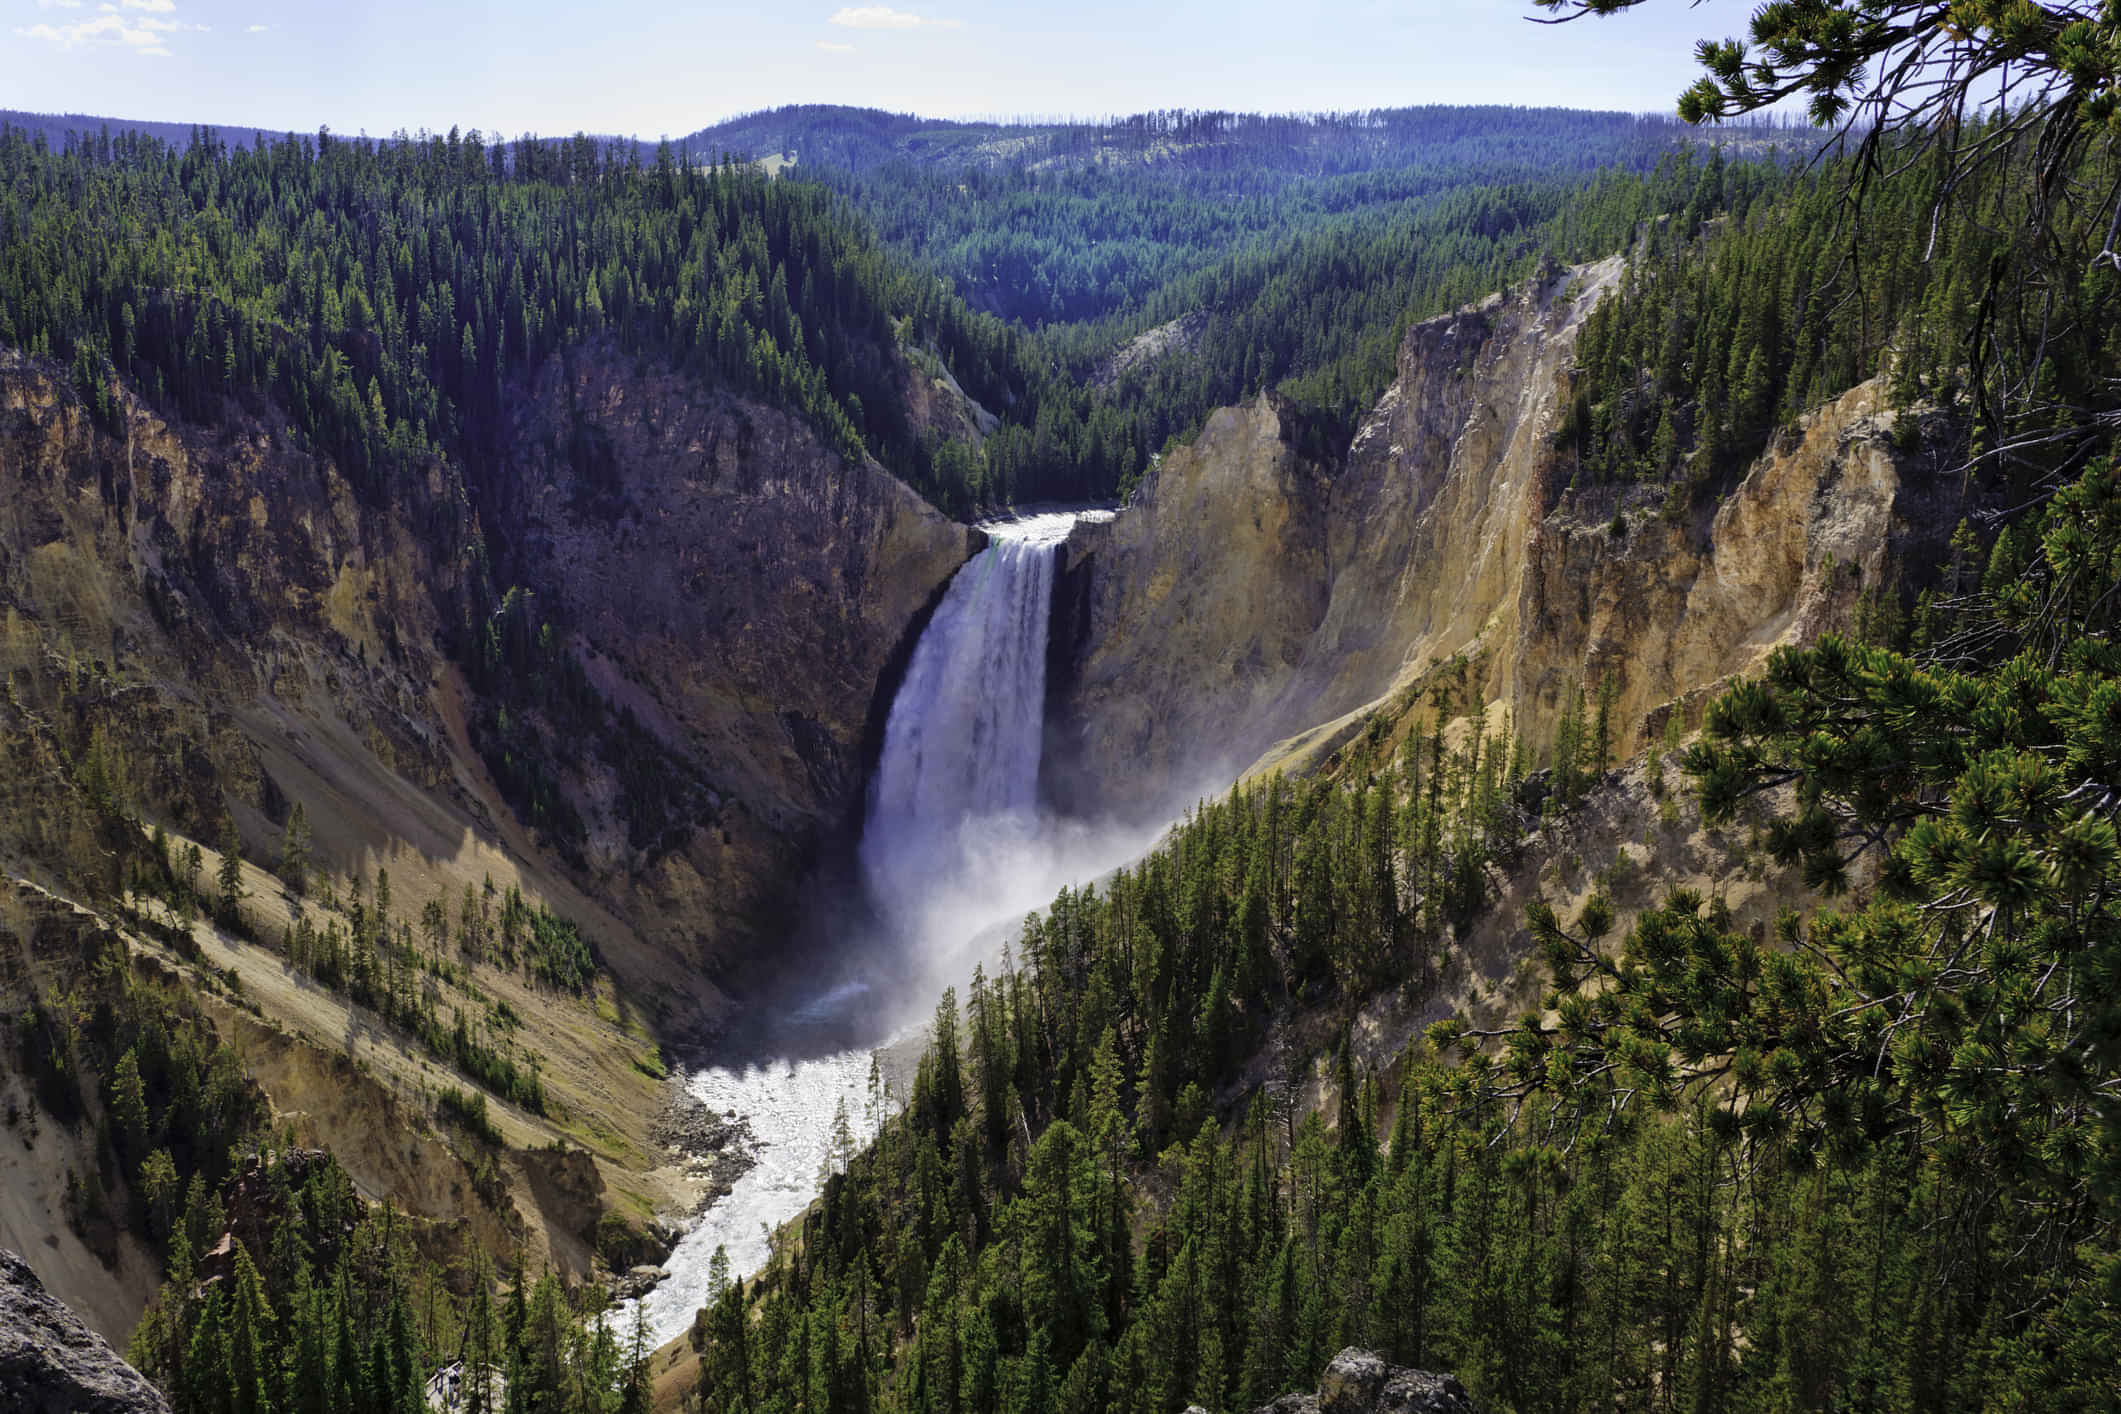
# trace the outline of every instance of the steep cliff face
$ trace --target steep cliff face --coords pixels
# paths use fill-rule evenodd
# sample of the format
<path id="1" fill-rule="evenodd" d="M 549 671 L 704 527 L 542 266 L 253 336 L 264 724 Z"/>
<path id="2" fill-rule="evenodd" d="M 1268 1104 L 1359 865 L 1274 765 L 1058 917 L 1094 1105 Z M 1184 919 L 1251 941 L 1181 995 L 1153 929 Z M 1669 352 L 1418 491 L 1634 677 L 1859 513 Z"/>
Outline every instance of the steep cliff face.
<path id="1" fill-rule="evenodd" d="M 1222 784 L 1274 735 L 1282 697 L 1303 666 L 1306 647 L 1331 603 L 1327 535 L 1329 483 L 1323 471 L 1304 462 L 1282 436 L 1282 412 L 1269 397 L 1245 406 L 1217 411 L 1192 444 L 1174 450 L 1131 504 L 1109 523 L 1079 525 L 1068 543 L 1057 589 L 1042 787 L 1061 808 L 1087 814 L 1105 806 L 1146 807 L 1166 788 L 1183 790 L 1196 777 Z"/>
<path id="2" fill-rule="evenodd" d="M 328 461 L 298 450 L 265 419 L 215 433 L 171 425 L 131 398 L 117 434 L 98 429 L 55 369 L 15 354 L 0 355 L 0 594 L 7 665 L 47 684 L 126 744 L 130 794 L 175 829 L 210 830 L 225 799 L 256 853 L 269 858 L 289 799 L 308 799 L 321 861 L 345 866 L 409 840 L 454 854 L 449 835 L 473 834 L 572 905 L 593 896 L 600 923 L 679 949 L 675 959 L 614 952 L 644 973 L 703 969 L 787 883 L 803 852 L 849 817 L 861 793 L 861 754 L 888 667 L 940 586 L 977 545 L 978 533 L 943 518 L 872 462 L 847 464 L 787 415 L 593 349 L 544 369 L 520 397 L 504 464 L 476 487 L 477 514 L 451 468 L 438 463 L 382 496 L 359 496 Z M 470 691 L 445 645 L 474 571 L 475 526 L 492 546 L 494 590 L 525 589 L 543 622 L 557 626 L 611 714 L 630 713 L 703 788 L 657 840 L 628 839 L 609 763 L 582 760 L 563 785 L 590 826 L 582 867 L 570 871 L 501 801 L 464 729 Z M 75 867 L 62 849 L 29 846 L 58 870 Z"/>
<path id="3" fill-rule="evenodd" d="M 489 497 L 510 535 L 503 559 L 510 580 L 543 587 L 594 687 L 704 784 L 710 827 L 645 839 L 619 822 L 624 782 L 605 764 L 584 771 L 581 795 L 592 808 L 588 869 L 619 897 L 639 896 L 630 916 L 668 951 L 711 966 L 717 942 L 748 933 L 759 906 L 779 900 L 759 880 L 854 819 L 864 786 L 864 754 L 891 666 L 947 579 L 978 548 L 980 533 L 943 517 L 873 462 L 849 463 L 824 447 L 804 424 L 780 411 L 704 392 L 697 383 L 593 349 L 543 367 L 514 416 L 510 456 Z"/>
<path id="4" fill-rule="evenodd" d="M 1613 530 L 1614 496 L 1565 496 L 1537 526 L 1516 597 L 1514 639 L 1491 679 L 1527 724 L 1550 724 L 1573 689 L 1611 677 L 1620 751 L 1632 752 L 1672 709 L 1695 717 L 1702 702 L 1727 680 L 1759 670 L 1773 648 L 1849 628 L 1863 591 L 1891 584 L 1903 571 L 1916 573 L 1947 543 L 1961 511 L 1964 486 L 1894 446 L 1898 418 L 1875 380 L 1861 385 L 1788 428 L 1707 521 L 1676 521 L 1632 507 L 1624 534 Z"/>
<path id="5" fill-rule="evenodd" d="M 1512 602 L 1546 497 L 1556 405 L 1580 321 L 1617 276 L 1619 263 L 1607 261 L 1506 303 L 1499 298 L 1411 329 L 1400 352 L 1399 376 L 1357 435 L 1338 472 L 1299 464 L 1286 417 L 1271 397 L 1215 414 L 1197 442 L 1170 455 L 1109 527 L 1086 527 L 1071 541 L 1064 602 L 1073 658 L 1060 666 L 1049 740 L 1049 782 L 1064 809 L 1153 812 L 1163 787 L 1240 771 L 1276 743 L 1364 708 L 1424 667 L 1496 636 L 1498 611 Z"/>
<path id="6" fill-rule="evenodd" d="M 432 691 L 449 673 L 438 644 L 445 609 L 462 589 L 472 519 L 453 475 L 439 464 L 402 477 L 389 511 L 364 502 L 330 462 L 295 447 L 270 420 L 248 420 L 215 432 L 169 424 L 133 398 L 122 399 L 119 427 L 100 429 L 55 367 L 12 353 L 0 353 L 0 661 L 12 689 L 4 711 L 9 770 L 0 774 L 0 856 L 14 869 L 93 891 L 118 887 L 109 852 L 93 841 L 79 768 L 92 751 L 110 791 L 180 834 L 209 839 L 225 807 L 260 857 L 268 857 L 293 793 L 309 785 L 321 856 L 350 871 L 415 831 L 384 808 L 393 793 L 429 801 L 436 849 L 485 823 L 467 803 Z"/>
<path id="7" fill-rule="evenodd" d="M 1614 676 L 1620 750 L 1633 750 L 1670 704 L 1756 666 L 1771 648 L 1845 623 L 1862 589 L 1881 584 L 1912 546 L 1941 541 L 1954 521 L 1947 492 L 1916 475 L 1892 449 L 1893 416 L 1874 385 L 1863 385 L 1787 432 L 1709 519 L 1657 516 L 1650 491 L 1638 488 L 1625 534 L 1613 530 L 1616 491 L 1564 491 L 1569 468 L 1554 446 L 1580 322 L 1619 278 L 1614 258 L 1411 328 L 1400 351 L 1398 378 L 1360 428 L 1337 471 L 1303 465 L 1292 450 L 1293 431 L 1271 398 L 1215 414 L 1196 443 L 1169 456 L 1115 522 L 1077 531 L 1064 574 L 1048 747 L 1048 793 L 1076 813 L 1146 813 L 1168 803 L 1167 789 L 1266 763 L 1308 759 L 1331 747 L 1364 711 L 1456 656 L 1475 660 L 1477 688 L 1539 743 L 1577 689 Z"/>

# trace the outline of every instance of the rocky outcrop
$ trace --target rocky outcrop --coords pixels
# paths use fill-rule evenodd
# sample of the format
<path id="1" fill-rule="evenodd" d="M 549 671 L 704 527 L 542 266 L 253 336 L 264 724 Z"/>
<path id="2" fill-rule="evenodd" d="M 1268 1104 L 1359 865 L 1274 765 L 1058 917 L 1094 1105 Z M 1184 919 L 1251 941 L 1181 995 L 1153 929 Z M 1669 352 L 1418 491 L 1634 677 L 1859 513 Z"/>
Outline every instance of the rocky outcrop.
<path id="1" fill-rule="evenodd" d="M 30 1268 L 13 1253 L 0 1249 L 0 1407 L 23 1414 L 169 1414 L 163 1395 L 65 1306 L 49 1295 Z"/>
<path id="2" fill-rule="evenodd" d="M 1936 485 L 1894 447 L 1895 417 L 1875 384 L 1863 385 L 1789 429 L 1713 512 L 1663 513 L 1651 487 L 1576 493 L 1554 434 L 1569 399 L 1574 346 L 1582 321 L 1621 273 L 1619 258 L 1576 269 L 1410 329 L 1399 354 L 1398 377 L 1357 432 L 1338 467 L 1306 463 L 1293 419 L 1270 397 L 1214 414 L 1197 440 L 1167 457 L 1111 525 L 1081 527 L 1070 541 L 1060 594 L 1045 784 L 1056 804 L 1077 814 L 1154 814 L 1252 766 L 1313 759 L 1334 747 L 1367 711 L 1459 657 L 1475 692 L 1542 744 L 1575 689 L 1614 677 L 1618 749 L 1633 751 L 1667 708 L 1757 666 L 1771 649 L 1846 624 L 1859 596 L 1950 534 L 1959 487 Z M 1631 494 L 1621 534 L 1612 513 Z"/>
<path id="3" fill-rule="evenodd" d="M 1318 1393 L 1286 1395 L 1254 1414 L 1476 1414 L 1477 1408 L 1457 1378 L 1389 1364 L 1378 1354 L 1350 1347 L 1339 1352 L 1321 1375 Z"/>
<path id="4" fill-rule="evenodd" d="M 1528 724 L 1550 724 L 1573 689 L 1611 676 L 1622 752 L 1633 751 L 1672 709 L 1697 717 L 1700 704 L 1731 678 L 1756 672 L 1775 648 L 1848 628 L 1863 592 L 1891 587 L 1903 573 L 1924 578 L 1959 520 L 1966 488 L 1957 478 L 1943 478 L 1895 445 L 1899 415 L 1888 406 L 1881 381 L 1861 384 L 1786 430 L 1705 520 L 1669 517 L 1640 502 L 1622 509 L 1626 530 L 1615 533 L 1613 491 L 1586 498 L 1567 493 L 1536 528 L 1518 587 L 1510 651 L 1499 654 L 1489 681 Z"/>
<path id="5" fill-rule="evenodd" d="M 1193 310 L 1178 318 L 1148 329 L 1122 345 L 1098 365 L 1091 374 L 1091 386 L 1100 394 L 1111 394 L 1129 374 L 1148 368 L 1168 357 L 1190 353 L 1198 344 L 1212 320 L 1207 310 Z"/>

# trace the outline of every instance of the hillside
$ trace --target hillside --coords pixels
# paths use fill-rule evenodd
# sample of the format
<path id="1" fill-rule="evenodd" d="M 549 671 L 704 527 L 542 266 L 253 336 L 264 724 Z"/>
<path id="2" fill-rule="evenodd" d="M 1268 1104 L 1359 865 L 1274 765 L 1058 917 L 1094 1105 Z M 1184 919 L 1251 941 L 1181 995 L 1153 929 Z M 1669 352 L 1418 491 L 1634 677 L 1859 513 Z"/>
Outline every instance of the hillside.
<path id="1" fill-rule="evenodd" d="M 787 162 L 781 172 L 840 190 L 890 245 L 945 277 L 973 306 L 1037 327 L 1131 318 L 1178 282 L 1224 263 L 1234 252 L 1273 249 L 1325 221 L 1364 231 L 1400 226 L 1460 194 L 1477 191 L 1573 190 L 1598 173 L 1648 174 L 1673 155 L 1701 146 L 1688 130 L 1663 117 L 1550 109 L 1439 107 L 1311 116 L 1166 111 L 1088 124 L 947 123 L 857 110 L 787 108 L 735 119 L 682 140 L 679 149 L 708 159 L 729 152 Z M 1734 128 L 1719 143 L 1747 159 L 1809 154 L 1817 137 L 1804 129 Z M 1496 234 L 1477 221 L 1459 227 Z"/>
<path id="2" fill-rule="evenodd" d="M 689 1341 L 707 1408 L 796 1407 L 849 1389 L 882 1409 L 1265 1408 L 1349 1343 L 1462 1377 L 1475 1398 L 1502 1409 L 2101 1405 L 2111 1382 L 2116 1215 L 2111 1203 L 2113 793 L 2104 786 L 2116 476 L 2105 414 L 2060 417 L 2024 462 L 1966 457 L 1982 394 L 1955 288 L 1970 252 L 1919 258 L 1923 173 L 1879 196 L 1861 294 L 1802 258 L 1817 211 L 1803 185 L 1738 217 L 1696 211 L 1682 241 L 1649 230 L 1623 261 L 1563 271 L 1407 330 L 1394 380 L 1341 453 L 1275 396 L 1220 411 L 1154 468 L 1115 518 L 1070 536 L 1050 640 L 1047 789 L 1084 816 L 1154 801 L 1161 782 L 1249 778 L 1204 800 L 1153 854 L 1027 919 L 1008 957 L 941 1002 L 904 1113 L 844 1167 L 754 1282 L 724 1285 Z M 2108 363 L 2110 278 L 2047 287 L 2077 345 L 2048 377 L 2081 385 Z M 1988 324 L 2001 364 L 2042 355 Z M 1654 441 L 1621 431 L 1661 404 Z"/>
<path id="3" fill-rule="evenodd" d="M 1508 107 L 1427 107 L 1340 114 L 1264 114 L 1175 110 L 1084 121 L 954 121 L 827 105 L 797 105 L 734 117 L 676 140 L 695 155 L 711 160 L 725 153 L 755 158 L 778 152 L 800 163 L 859 174 L 902 161 L 960 174 L 996 167 L 1067 168 L 1129 163 L 1310 176 L 1397 167 L 1456 148 L 1458 158 L 1493 158 L 1500 149 L 1549 155 L 1560 138 L 1591 139 L 1570 159 L 1587 172 L 1613 163 L 1615 151 L 1635 145 L 1654 154 L 1679 142 L 1685 128 L 1662 116 Z"/>

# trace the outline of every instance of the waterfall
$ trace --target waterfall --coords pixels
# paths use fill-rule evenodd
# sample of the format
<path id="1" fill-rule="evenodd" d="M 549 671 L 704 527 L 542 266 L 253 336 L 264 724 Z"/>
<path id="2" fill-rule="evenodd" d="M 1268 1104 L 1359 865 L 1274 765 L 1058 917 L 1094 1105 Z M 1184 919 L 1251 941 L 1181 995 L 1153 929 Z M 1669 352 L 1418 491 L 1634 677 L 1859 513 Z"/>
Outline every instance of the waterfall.
<path id="1" fill-rule="evenodd" d="M 859 860 L 865 884 L 885 921 L 887 937 L 862 937 L 854 971 L 810 978 L 816 993 L 803 1004 L 756 1018 L 764 1032 L 759 1044 L 687 1076 L 687 1089 L 713 1112 L 743 1116 L 757 1140 L 756 1164 L 695 1223 L 666 1263 L 671 1276 L 641 1300 L 658 1343 L 680 1335 L 711 1292 L 712 1254 L 724 1249 L 731 1274 L 748 1277 L 768 1260 L 767 1231 L 799 1214 L 815 1195 L 837 1112 L 846 1114 L 856 1142 L 866 1142 L 880 1113 L 868 1090 L 872 1050 L 925 1018 L 946 985 L 961 984 L 1001 946 L 995 930 L 1048 901 L 1060 886 L 1089 878 L 1148 847 L 1150 836 L 1092 832 L 1042 819 L 1038 810 L 1048 624 L 1057 555 L 1078 514 L 1062 512 L 988 524 L 990 545 L 955 575 L 918 643 L 887 718 L 884 744 L 869 798 Z M 820 1030 L 838 1037 L 830 1047 L 814 1044 Z"/>
<path id="2" fill-rule="evenodd" d="M 990 545 L 957 573 L 920 640 L 890 711 L 860 848 L 864 879 L 888 919 L 904 928 L 926 913 L 939 894 L 971 882 L 970 872 L 998 842 L 1022 839 L 1034 828 L 1043 723 L 1047 637 L 1055 563 L 1071 517 L 1054 516 L 993 526 Z"/>

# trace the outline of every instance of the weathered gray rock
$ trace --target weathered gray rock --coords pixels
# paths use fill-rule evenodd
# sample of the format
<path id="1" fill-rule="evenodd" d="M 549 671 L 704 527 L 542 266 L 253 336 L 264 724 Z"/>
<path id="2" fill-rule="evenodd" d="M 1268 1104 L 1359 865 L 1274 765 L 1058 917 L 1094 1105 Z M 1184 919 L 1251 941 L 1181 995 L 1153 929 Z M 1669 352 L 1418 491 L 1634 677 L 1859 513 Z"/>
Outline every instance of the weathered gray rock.
<path id="1" fill-rule="evenodd" d="M 1287 1394 L 1254 1414 L 1478 1414 L 1466 1390 L 1455 1377 L 1390 1365 L 1378 1354 L 1349 1346 L 1337 1354 L 1320 1377 L 1318 1394 Z"/>
<path id="2" fill-rule="evenodd" d="M 1305 1393 L 1284 1395 L 1272 1403 L 1257 1410 L 1254 1414 L 1319 1414 L 1319 1400 L 1316 1394 Z"/>
<path id="3" fill-rule="evenodd" d="M 15 1414 L 169 1414 L 165 1397 L 66 1306 L 50 1295 L 28 1265 L 15 1254 L 0 1248 L 0 1408 Z"/>
<path id="4" fill-rule="evenodd" d="M 1386 1362 L 1377 1354 L 1351 1347 L 1341 1350 L 1320 1377 L 1319 1403 L 1322 1414 L 1367 1414 L 1382 1390 L 1390 1372 Z"/>
<path id="5" fill-rule="evenodd" d="M 1374 1414 L 1470 1414 L 1474 1407 L 1467 1392 L 1455 1377 L 1406 1368 L 1393 1369 L 1372 1408 Z"/>

